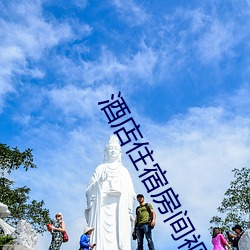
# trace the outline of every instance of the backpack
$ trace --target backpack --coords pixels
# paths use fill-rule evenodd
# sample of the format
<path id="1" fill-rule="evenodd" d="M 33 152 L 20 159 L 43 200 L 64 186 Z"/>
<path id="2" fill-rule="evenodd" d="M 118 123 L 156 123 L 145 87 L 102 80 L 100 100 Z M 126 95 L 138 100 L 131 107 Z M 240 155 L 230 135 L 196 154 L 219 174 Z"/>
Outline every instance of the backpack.
<path id="1" fill-rule="evenodd" d="M 151 226 L 152 219 L 153 221 L 153 217 L 150 207 L 149 208 L 148 203 L 145 203 L 144 206 L 146 207 L 147 211 L 149 214 L 148 224 L 151 229 L 152 229 L 155 227 Z M 139 205 L 136 209 L 136 215 L 138 215 L 138 210 L 140 207 Z"/>

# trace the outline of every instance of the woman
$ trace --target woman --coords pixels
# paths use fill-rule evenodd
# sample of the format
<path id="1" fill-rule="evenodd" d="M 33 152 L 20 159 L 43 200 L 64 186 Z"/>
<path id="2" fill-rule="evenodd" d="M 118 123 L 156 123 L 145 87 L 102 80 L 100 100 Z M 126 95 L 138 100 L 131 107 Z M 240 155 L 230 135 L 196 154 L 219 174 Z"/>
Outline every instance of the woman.
<path id="1" fill-rule="evenodd" d="M 227 249 L 224 247 L 226 246 L 230 249 L 232 249 L 230 245 L 228 243 L 224 237 L 221 233 L 220 229 L 217 227 L 213 229 L 212 243 L 214 246 L 213 250 L 223 250 Z"/>
<path id="2" fill-rule="evenodd" d="M 86 228 L 83 234 L 80 239 L 80 250 L 87 250 L 92 249 L 94 248 L 96 244 L 90 244 L 90 236 L 92 232 L 94 229 L 95 228 L 87 227 Z"/>
<path id="3" fill-rule="evenodd" d="M 50 245 L 49 250 L 60 250 L 61 244 L 62 246 L 63 238 L 63 234 L 62 234 L 65 230 L 65 224 L 63 220 L 62 221 L 63 216 L 61 212 L 57 212 L 59 213 L 56 213 L 55 217 L 57 221 L 56 221 L 55 225 L 51 227 L 52 240 Z"/>

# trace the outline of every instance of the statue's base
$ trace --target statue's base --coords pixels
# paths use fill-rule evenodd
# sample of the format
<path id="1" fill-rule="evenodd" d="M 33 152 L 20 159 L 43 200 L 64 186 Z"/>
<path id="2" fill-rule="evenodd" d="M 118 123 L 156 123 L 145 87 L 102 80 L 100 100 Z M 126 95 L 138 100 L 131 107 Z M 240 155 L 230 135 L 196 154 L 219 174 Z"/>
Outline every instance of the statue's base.
<path id="1" fill-rule="evenodd" d="M 6 245 L 2 247 L 0 247 L 0 250 L 2 249 L 3 250 L 25 250 L 27 249 L 23 246 L 19 245 Z"/>

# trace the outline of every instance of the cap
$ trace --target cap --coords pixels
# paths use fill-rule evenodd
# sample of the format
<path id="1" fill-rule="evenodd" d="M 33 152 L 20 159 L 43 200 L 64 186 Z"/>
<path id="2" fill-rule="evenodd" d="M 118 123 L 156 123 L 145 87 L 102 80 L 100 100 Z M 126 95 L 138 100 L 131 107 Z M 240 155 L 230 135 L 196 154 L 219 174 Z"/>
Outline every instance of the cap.
<path id="1" fill-rule="evenodd" d="M 235 225 L 232 229 L 232 230 L 239 229 L 241 231 L 243 231 L 240 225 Z"/>
<path id="2" fill-rule="evenodd" d="M 137 198 L 141 197 L 144 198 L 144 195 L 142 194 L 137 194 Z"/>

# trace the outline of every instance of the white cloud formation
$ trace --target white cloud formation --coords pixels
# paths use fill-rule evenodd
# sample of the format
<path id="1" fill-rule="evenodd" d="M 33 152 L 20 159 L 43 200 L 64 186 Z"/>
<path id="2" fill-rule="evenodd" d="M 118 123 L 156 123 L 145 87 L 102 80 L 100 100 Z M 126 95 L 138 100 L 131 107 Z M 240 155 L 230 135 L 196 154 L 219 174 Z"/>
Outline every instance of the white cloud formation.
<path id="1" fill-rule="evenodd" d="M 84 9 L 86 6 L 88 1 L 86 0 L 75 0 L 73 1 L 75 5 L 82 9 Z"/>
<path id="2" fill-rule="evenodd" d="M 147 82 L 148 84 L 152 84 L 154 76 L 154 70 L 158 62 L 158 54 L 152 49 L 148 47 L 142 42 L 141 45 L 141 49 L 134 54 L 129 56 L 125 55 L 122 57 L 116 57 L 112 52 L 105 48 L 103 48 L 100 57 L 97 61 L 82 61 L 83 68 L 82 72 L 85 83 L 90 84 L 109 82 L 126 86 L 130 86 L 133 82 L 143 80 L 143 82 Z"/>
<path id="3" fill-rule="evenodd" d="M 165 16 L 165 21 L 160 24 L 161 29 L 162 47 L 167 49 L 168 53 L 171 53 L 174 58 L 173 62 L 175 66 L 179 65 L 175 62 L 179 62 L 182 67 L 188 67 L 189 61 L 191 60 L 197 59 L 205 65 L 213 65 L 227 58 L 234 57 L 237 46 L 242 40 L 244 35 L 240 31 L 235 29 L 238 25 L 237 21 L 231 19 L 223 16 L 215 10 L 214 11 L 210 11 L 202 5 L 198 8 L 192 8 L 188 9 L 178 8 L 175 13 L 169 16 Z"/>
<path id="4" fill-rule="evenodd" d="M 49 92 L 48 95 L 51 100 L 53 107 L 58 108 L 62 111 L 64 115 L 72 117 L 84 117 L 85 119 L 93 117 L 96 115 L 97 111 L 96 107 L 98 102 L 106 100 L 107 96 L 110 98 L 111 94 L 116 93 L 115 89 L 110 85 L 102 85 L 95 89 L 89 88 L 83 88 L 77 87 L 73 85 L 67 85 L 66 87 L 59 89 L 54 89 Z"/>
<path id="5" fill-rule="evenodd" d="M 100 57 L 97 61 L 91 62 L 93 61 L 84 61 L 82 62 L 84 78 L 85 82 L 89 84 L 92 84 L 100 82 L 109 81 L 115 81 L 115 77 L 118 75 L 122 75 L 126 70 L 126 65 L 125 65 L 118 60 L 110 51 L 103 47 L 100 56 Z"/>
<path id="6" fill-rule="evenodd" d="M 0 35 L 1 42 L 0 49 L 0 65 L 1 69 L 0 74 L 0 84 L 1 82 L 0 95 L 2 100 L 3 96 L 10 91 L 16 91 L 12 79 L 16 74 L 21 75 L 25 75 L 29 74 L 35 78 L 40 78 L 44 76 L 43 72 L 35 66 L 29 65 L 29 60 L 34 60 L 33 63 L 44 55 L 46 49 L 50 48 L 56 45 L 61 41 L 69 39 L 73 36 L 73 34 L 68 24 L 57 24 L 47 20 L 42 15 L 42 10 L 39 1 L 31 3 L 23 1 L 15 3 L 11 2 L 2 6 L 2 13 L 12 13 L 8 18 L 1 18 L 0 21 L 1 28 Z M 4 103 L 0 103 L 1 109 Z"/>
<path id="7" fill-rule="evenodd" d="M 228 56 L 232 56 L 233 52 L 233 50 L 232 50 L 236 43 L 237 39 L 235 39 L 234 34 L 234 29 L 232 25 L 230 24 L 225 24 L 221 23 L 217 20 L 218 21 L 215 20 L 211 22 L 211 26 L 206 30 L 204 34 L 203 33 L 197 43 L 198 49 L 198 51 L 201 57 L 200 56 L 201 61 L 205 63 L 209 63 L 215 60 L 215 61 L 219 61 L 223 58 Z"/>
<path id="8" fill-rule="evenodd" d="M 131 27 L 132 26 L 139 26 L 146 22 L 149 17 L 148 16 L 146 12 L 144 11 L 142 7 L 137 4 L 132 0 L 122 1 L 124 0 L 113 0 L 113 3 L 119 13 L 119 16 L 122 17 L 124 21 L 129 23 Z"/>
<path id="9" fill-rule="evenodd" d="M 130 76 L 132 80 L 133 79 L 137 79 L 142 80 L 150 84 L 154 83 L 155 78 L 155 73 L 154 71 L 157 66 L 160 62 L 159 61 L 159 52 L 154 50 L 153 48 L 147 47 L 142 41 L 141 50 L 136 53 L 131 59 L 131 60 L 127 61 L 128 65 L 128 76 Z"/>

